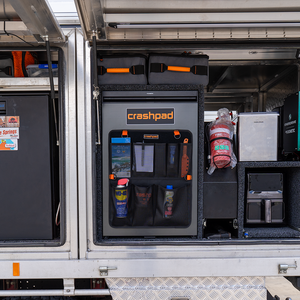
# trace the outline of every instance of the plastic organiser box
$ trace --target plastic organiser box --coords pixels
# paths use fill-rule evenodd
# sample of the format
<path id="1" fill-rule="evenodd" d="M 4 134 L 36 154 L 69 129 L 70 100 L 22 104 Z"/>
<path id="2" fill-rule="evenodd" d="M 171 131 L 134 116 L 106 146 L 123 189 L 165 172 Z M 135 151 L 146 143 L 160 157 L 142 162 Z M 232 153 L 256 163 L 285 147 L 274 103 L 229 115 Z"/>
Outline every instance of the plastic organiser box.
<path id="1" fill-rule="evenodd" d="M 266 113 L 262 112 L 258 112 L 254 113 L 243 113 L 239 114 L 238 131 L 239 143 L 239 161 L 277 161 L 278 143 L 278 118 L 279 114 L 275 112 Z"/>
<path id="2" fill-rule="evenodd" d="M 48 77 L 49 75 L 49 71 L 48 64 L 32 64 L 34 65 L 29 65 L 26 67 L 26 71 L 27 71 L 29 77 Z M 56 64 L 52 64 L 52 68 L 53 76 L 56 77 L 58 76 L 58 65 Z"/>

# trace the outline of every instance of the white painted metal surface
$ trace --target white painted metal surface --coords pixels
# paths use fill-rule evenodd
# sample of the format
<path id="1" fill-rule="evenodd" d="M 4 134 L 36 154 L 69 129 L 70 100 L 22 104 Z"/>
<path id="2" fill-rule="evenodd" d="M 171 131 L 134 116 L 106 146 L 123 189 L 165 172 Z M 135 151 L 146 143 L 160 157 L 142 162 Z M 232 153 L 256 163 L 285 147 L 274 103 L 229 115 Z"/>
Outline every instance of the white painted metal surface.
<path id="1" fill-rule="evenodd" d="M 151 258 L 138 258 L 100 259 L 83 259 L 79 260 L 61 259 L 49 258 L 51 259 L 23 259 L 6 259 L 1 262 L 0 279 L 51 279 L 56 278 L 60 279 L 89 278 L 128 278 L 159 277 L 163 278 L 176 277 L 247 277 L 257 277 L 283 276 L 279 271 L 279 264 L 284 263 L 292 265 L 296 261 L 298 266 L 300 263 L 300 258 L 295 256 L 291 257 L 280 255 L 273 257 L 252 257 L 250 253 L 247 257 L 227 257 L 226 259 L 222 257 L 200 258 L 202 257 L 186 258 L 167 258 L 161 259 L 153 257 Z M 299 269 L 290 268 L 284 276 L 295 276 L 299 276 Z M 13 263 L 20 263 L 20 276 L 13 276 Z M 100 275 L 100 267 L 108 267 L 108 276 Z"/>

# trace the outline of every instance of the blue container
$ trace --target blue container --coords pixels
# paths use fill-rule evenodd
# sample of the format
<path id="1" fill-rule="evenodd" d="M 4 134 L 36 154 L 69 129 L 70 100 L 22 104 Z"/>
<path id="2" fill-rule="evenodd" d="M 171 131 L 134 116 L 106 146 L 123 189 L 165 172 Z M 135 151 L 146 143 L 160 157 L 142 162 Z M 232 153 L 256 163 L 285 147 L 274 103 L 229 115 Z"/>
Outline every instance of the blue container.
<path id="1" fill-rule="evenodd" d="M 115 196 L 114 194 L 115 199 L 116 215 L 117 218 L 126 218 L 128 213 L 128 190 L 126 186 L 122 185 L 118 185 L 115 190 Z"/>

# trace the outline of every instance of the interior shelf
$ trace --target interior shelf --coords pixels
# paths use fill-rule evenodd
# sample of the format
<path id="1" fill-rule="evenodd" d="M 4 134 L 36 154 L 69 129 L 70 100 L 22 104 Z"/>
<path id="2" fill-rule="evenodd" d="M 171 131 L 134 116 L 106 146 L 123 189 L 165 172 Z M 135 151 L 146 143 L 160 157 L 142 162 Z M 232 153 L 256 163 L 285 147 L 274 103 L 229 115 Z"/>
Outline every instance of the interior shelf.
<path id="1" fill-rule="evenodd" d="M 28 90 L 35 90 L 33 91 L 41 90 L 46 91 L 50 90 L 50 82 L 49 78 L 45 77 L 24 77 L 20 78 L 10 77 L 6 77 L 4 78 L 0 78 L 0 89 L 4 91 L 10 91 L 23 90 L 21 91 Z M 54 76 L 54 85 L 56 92 L 58 89 L 58 78 Z"/>

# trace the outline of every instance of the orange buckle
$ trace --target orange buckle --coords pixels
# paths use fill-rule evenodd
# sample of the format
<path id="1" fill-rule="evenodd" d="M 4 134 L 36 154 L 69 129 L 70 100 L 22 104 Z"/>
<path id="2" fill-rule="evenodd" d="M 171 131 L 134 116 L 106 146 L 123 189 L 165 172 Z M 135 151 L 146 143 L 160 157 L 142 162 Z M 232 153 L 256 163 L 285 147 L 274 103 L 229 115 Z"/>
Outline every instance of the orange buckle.
<path id="1" fill-rule="evenodd" d="M 179 131 L 180 130 L 174 130 L 174 137 L 178 139 L 182 136 L 181 135 Z"/>
<path id="2" fill-rule="evenodd" d="M 128 134 L 128 131 L 127 130 L 123 130 L 122 133 L 122 137 L 126 136 L 127 138 Z"/>
<path id="3" fill-rule="evenodd" d="M 186 178 L 187 182 L 188 181 L 192 180 L 192 175 L 187 175 Z"/>
<path id="4" fill-rule="evenodd" d="M 115 174 L 110 174 L 109 177 L 110 180 L 115 180 L 116 177 Z"/>
<path id="5" fill-rule="evenodd" d="M 188 142 L 188 138 L 185 138 L 183 142 L 185 144 L 189 143 Z"/>

